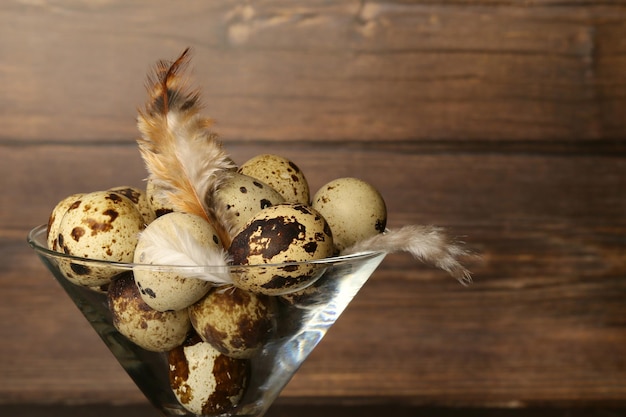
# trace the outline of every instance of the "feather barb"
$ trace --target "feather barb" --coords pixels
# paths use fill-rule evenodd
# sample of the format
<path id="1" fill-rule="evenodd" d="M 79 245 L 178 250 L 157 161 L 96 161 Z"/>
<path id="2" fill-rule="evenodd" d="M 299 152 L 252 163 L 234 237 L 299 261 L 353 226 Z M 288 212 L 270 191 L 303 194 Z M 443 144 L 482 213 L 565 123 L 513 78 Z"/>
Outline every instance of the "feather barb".
<path id="1" fill-rule="evenodd" d="M 142 157 L 159 196 L 170 203 L 175 210 L 198 215 L 212 224 L 226 247 L 230 244 L 230 237 L 213 211 L 210 204 L 210 197 L 217 188 L 228 171 L 235 166 L 224 150 L 216 134 L 211 131 L 212 121 L 200 114 L 199 91 L 189 88 L 187 77 L 183 75 L 190 61 L 190 50 L 186 49 L 174 62 L 159 61 L 147 80 L 148 99 L 143 110 L 139 110 L 138 127 L 141 135 L 137 140 Z"/>

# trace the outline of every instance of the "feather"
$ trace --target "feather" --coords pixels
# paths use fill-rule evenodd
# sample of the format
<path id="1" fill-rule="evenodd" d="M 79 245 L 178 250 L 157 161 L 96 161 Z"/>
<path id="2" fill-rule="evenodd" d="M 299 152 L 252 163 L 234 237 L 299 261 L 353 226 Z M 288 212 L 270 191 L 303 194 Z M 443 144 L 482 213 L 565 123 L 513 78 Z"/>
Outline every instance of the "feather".
<path id="1" fill-rule="evenodd" d="M 210 130 L 213 121 L 200 115 L 200 106 L 199 93 L 187 87 L 188 81 L 182 74 L 189 64 L 189 49 L 187 49 L 173 62 L 161 61 L 157 64 L 153 74 L 148 76 L 147 86 L 149 97 L 144 110 L 139 110 L 138 125 L 141 136 L 137 141 L 143 159 L 149 173 L 149 179 L 153 182 L 161 197 L 170 203 L 175 210 L 198 215 L 212 224 L 226 248 L 230 243 L 230 237 L 215 214 L 211 202 L 211 196 L 218 187 L 227 171 L 234 168 L 234 164 L 224 150 L 216 134 Z"/>
<path id="2" fill-rule="evenodd" d="M 450 241 L 441 228 L 432 226 L 408 225 L 394 230 L 388 230 L 384 233 L 376 235 L 358 242 L 342 251 L 341 255 L 346 255 L 370 251 L 384 251 L 389 253 L 400 252 L 407 252 L 426 263 L 430 263 L 447 272 L 463 284 L 471 283 L 471 273 L 457 260 L 461 257 L 470 255 L 470 253 L 458 244 Z"/>
<path id="3" fill-rule="evenodd" d="M 167 229 L 158 227 L 154 228 L 148 227 L 141 232 L 141 237 L 144 248 L 142 252 L 142 263 L 154 265 L 181 266 L 186 267 L 176 271 L 186 278 L 195 278 L 211 282 L 216 285 L 232 285 L 233 283 L 227 268 L 229 258 L 226 250 L 207 250 L 206 246 L 199 243 L 186 228 L 176 228 L 173 236 Z"/>

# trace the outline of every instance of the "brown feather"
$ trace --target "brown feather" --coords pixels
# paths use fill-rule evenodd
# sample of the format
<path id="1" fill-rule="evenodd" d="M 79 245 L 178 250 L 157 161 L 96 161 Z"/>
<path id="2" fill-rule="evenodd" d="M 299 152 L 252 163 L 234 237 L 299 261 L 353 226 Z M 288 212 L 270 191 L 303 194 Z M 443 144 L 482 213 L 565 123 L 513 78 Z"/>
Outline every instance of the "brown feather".
<path id="1" fill-rule="evenodd" d="M 198 91 L 188 88 L 188 79 L 182 75 L 189 64 L 190 52 L 187 48 L 174 62 L 159 61 L 152 74 L 148 76 L 147 86 L 149 98 L 144 109 L 139 111 L 138 125 L 141 135 L 137 142 L 151 179 L 162 197 L 168 201 L 175 210 L 195 214 L 204 218 L 213 225 L 226 248 L 230 243 L 230 238 L 211 207 L 211 196 L 220 184 L 222 176 L 235 166 L 224 150 L 215 133 L 210 130 L 213 121 L 200 115 L 200 103 Z"/>

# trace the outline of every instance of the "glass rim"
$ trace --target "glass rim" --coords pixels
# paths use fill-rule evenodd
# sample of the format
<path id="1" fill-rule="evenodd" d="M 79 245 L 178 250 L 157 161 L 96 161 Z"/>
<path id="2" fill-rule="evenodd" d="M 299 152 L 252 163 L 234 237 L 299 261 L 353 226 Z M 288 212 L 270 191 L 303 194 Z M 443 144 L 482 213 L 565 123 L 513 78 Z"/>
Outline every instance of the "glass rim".
<path id="1" fill-rule="evenodd" d="M 27 239 L 28 245 L 39 254 L 48 258 L 61 259 L 74 263 L 83 265 L 102 266 L 111 267 L 122 270 L 136 270 L 140 269 L 158 271 L 172 271 L 174 270 L 183 272 L 238 270 L 260 268 L 271 268 L 292 267 L 302 265 L 307 265 L 330 266 L 347 263 L 362 261 L 378 257 L 387 254 L 383 251 L 366 251 L 353 254 L 342 255 L 307 261 L 259 264 L 230 265 L 178 265 L 156 264 L 146 264 L 130 262 L 123 262 L 89 258 L 75 256 L 52 250 L 47 247 L 46 235 L 47 231 L 47 224 L 42 224 L 33 228 L 28 232 Z"/>

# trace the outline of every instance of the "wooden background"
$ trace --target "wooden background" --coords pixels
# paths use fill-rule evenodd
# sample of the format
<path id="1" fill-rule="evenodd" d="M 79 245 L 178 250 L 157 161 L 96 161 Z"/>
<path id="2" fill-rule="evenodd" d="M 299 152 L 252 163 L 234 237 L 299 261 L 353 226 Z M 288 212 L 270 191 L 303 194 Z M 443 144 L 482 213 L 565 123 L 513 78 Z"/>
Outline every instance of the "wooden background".
<path id="1" fill-rule="evenodd" d="M 292 158 L 306 174 L 313 190 L 332 179 L 351 174 L 376 184 L 387 201 L 391 227 L 414 223 L 439 225 L 464 238 L 483 259 L 469 263 L 475 282 L 469 288 L 403 255 L 390 255 L 282 394 L 284 399 L 392 401 L 418 405 L 481 407 L 626 407 L 626 2 L 617 0 L 347 1 L 163 1 L 12 0 L 0 3 L 0 271 L 0 404 L 146 403 L 139 392 L 25 243 L 26 232 L 46 220 L 54 204 L 68 194 L 125 185 L 142 185 L 145 172 L 134 141 L 136 108 L 144 102 L 144 75 L 157 59 L 173 59 L 187 46 L 194 48 L 193 74 L 228 151 L 239 164 L 260 152 L 272 152 Z"/>

